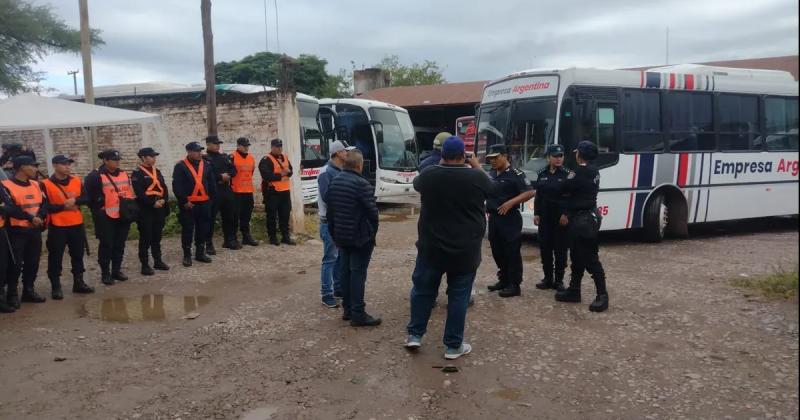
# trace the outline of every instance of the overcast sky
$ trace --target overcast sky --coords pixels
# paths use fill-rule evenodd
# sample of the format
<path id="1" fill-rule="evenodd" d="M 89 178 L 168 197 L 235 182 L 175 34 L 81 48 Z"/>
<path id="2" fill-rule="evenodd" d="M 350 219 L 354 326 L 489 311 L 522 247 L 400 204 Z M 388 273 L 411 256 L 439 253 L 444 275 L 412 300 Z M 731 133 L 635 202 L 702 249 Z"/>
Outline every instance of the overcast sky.
<path id="1" fill-rule="evenodd" d="M 670 27 L 670 63 L 763 57 L 798 54 L 798 2 L 794 0 L 662 0 L 658 2 L 635 0 L 434 0 L 376 1 L 356 0 L 278 0 L 280 51 L 291 55 L 311 53 L 329 60 L 328 71 L 335 74 L 341 68 L 371 66 L 387 55 L 397 54 L 405 64 L 431 59 L 440 64 L 449 83 L 499 78 L 507 73 L 533 67 L 589 66 L 611 68 L 664 64 L 665 58 L 665 30 Z M 92 55 L 95 85 L 157 81 L 196 83 L 203 82 L 202 36 L 199 0 L 89 0 L 91 27 L 100 29 L 106 43 Z M 264 0 L 215 0 L 212 7 L 216 62 L 234 60 L 266 49 Z M 66 71 L 82 68 L 79 55 L 52 55 L 44 58 L 36 67 L 48 74 L 43 86 L 72 93 L 72 77 Z M 35 0 L 35 4 L 48 4 L 73 27 L 79 27 L 78 0 Z M 267 0 L 269 50 L 277 52 L 274 0 Z"/>

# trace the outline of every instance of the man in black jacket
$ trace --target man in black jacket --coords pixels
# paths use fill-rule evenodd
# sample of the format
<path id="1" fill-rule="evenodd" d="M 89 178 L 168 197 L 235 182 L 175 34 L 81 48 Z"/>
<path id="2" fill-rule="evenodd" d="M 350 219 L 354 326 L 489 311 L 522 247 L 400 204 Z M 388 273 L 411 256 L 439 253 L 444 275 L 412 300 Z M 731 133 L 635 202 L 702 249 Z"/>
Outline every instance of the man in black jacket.
<path id="1" fill-rule="evenodd" d="M 342 320 L 350 320 L 350 325 L 355 327 L 380 325 L 381 320 L 366 313 L 364 298 L 367 271 L 375 243 L 379 222 L 379 214 L 374 195 L 374 187 L 361 175 L 363 168 L 363 155 L 359 150 L 352 150 L 345 159 L 343 170 L 330 184 L 326 197 L 328 227 L 334 242 L 340 251 L 337 270 L 339 270 L 343 299 L 344 314 Z"/>
<path id="2" fill-rule="evenodd" d="M 231 180 L 237 174 L 230 155 L 221 152 L 222 140 L 216 135 L 208 135 L 206 139 L 206 149 L 207 153 L 204 158 L 214 172 L 217 193 L 211 203 L 211 226 L 206 244 L 206 252 L 210 255 L 215 255 L 216 251 L 212 241 L 217 215 L 220 214 L 223 236 L 223 248 L 237 250 L 243 248 L 236 238 L 235 214 L 236 210 L 236 201 L 231 186 Z"/>
<path id="3" fill-rule="evenodd" d="M 405 346 L 412 350 L 420 348 L 443 275 L 447 274 L 448 310 L 444 333 L 445 359 L 455 359 L 470 352 L 472 347 L 463 341 L 466 314 L 477 269 L 481 261 L 481 247 L 486 227 L 485 202 L 494 189 L 492 182 L 473 156 L 465 166 L 464 142 L 458 137 L 449 137 L 442 145 L 443 162 L 421 172 L 414 180 L 414 187 L 421 195 L 421 208 L 418 226 L 418 254 L 412 280 L 410 321 L 407 326 L 408 335 Z"/>
<path id="4" fill-rule="evenodd" d="M 187 158 L 175 164 L 173 175 L 173 191 L 177 199 L 179 211 L 179 220 L 182 227 L 181 240 L 183 251 L 183 266 L 188 267 L 192 266 L 191 244 L 194 238 L 195 250 L 195 260 L 209 264 L 212 260 L 206 255 L 205 246 L 211 224 L 211 207 L 210 200 L 216 195 L 216 184 L 212 168 L 202 160 L 202 153 L 203 147 L 197 142 L 191 142 L 186 145 Z"/>
<path id="5" fill-rule="evenodd" d="M 162 261 L 161 242 L 162 234 L 166 219 L 170 211 L 168 201 L 168 189 L 164 178 L 160 170 L 155 167 L 158 154 L 152 147 L 146 147 L 139 150 L 138 155 L 141 161 L 140 166 L 132 172 L 132 182 L 139 209 L 137 224 L 139 235 L 138 253 L 141 264 L 141 273 L 147 277 L 155 274 L 154 269 L 167 271 L 170 267 Z M 152 250 L 154 263 L 152 268 L 149 264 L 149 255 Z"/>

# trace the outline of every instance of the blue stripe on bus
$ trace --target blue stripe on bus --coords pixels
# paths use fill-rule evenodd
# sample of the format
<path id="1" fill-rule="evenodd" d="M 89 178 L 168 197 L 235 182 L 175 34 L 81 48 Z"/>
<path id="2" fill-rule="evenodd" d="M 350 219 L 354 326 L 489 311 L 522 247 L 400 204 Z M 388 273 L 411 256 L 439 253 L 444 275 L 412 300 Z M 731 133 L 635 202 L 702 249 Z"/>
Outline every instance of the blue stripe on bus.
<path id="1" fill-rule="evenodd" d="M 699 211 L 699 207 L 702 195 L 703 190 L 701 188 L 698 192 L 697 202 L 696 203 L 694 213 L 694 221 L 696 224 L 697 220 Z M 699 172 L 700 176 L 698 183 L 700 185 L 702 185 L 702 181 L 704 169 L 704 152 L 701 156 L 701 163 Z"/>
<path id="2" fill-rule="evenodd" d="M 639 228 L 643 226 L 642 217 L 642 210 L 646 199 L 649 193 L 645 192 L 643 193 L 636 193 L 635 198 L 634 210 L 632 223 L 631 224 L 631 228 Z"/>
<path id="3" fill-rule="evenodd" d="M 638 156 L 640 159 L 639 163 L 638 176 L 637 186 L 640 187 L 648 186 L 652 186 L 654 165 L 655 159 L 656 154 L 642 154 Z"/>
<path id="4" fill-rule="evenodd" d="M 660 88 L 661 78 L 661 74 L 659 73 L 651 72 L 647 72 L 646 75 L 646 88 Z"/>

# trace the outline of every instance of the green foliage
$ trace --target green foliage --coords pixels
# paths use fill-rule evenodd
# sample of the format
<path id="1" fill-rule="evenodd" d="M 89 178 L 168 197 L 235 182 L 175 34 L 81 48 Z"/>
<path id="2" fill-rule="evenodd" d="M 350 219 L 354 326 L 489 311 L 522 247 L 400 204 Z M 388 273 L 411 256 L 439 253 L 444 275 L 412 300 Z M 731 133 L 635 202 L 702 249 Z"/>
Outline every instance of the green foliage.
<path id="1" fill-rule="evenodd" d="M 424 85 L 441 84 L 446 82 L 441 69 L 438 64 L 434 61 L 425 60 L 422 64 L 414 63 L 409 66 L 401 64 L 399 56 L 395 55 L 383 57 L 383 60 L 374 66 L 390 72 L 390 86 L 405 86 Z"/>
<path id="2" fill-rule="evenodd" d="M 80 32 L 67 26 L 63 20 L 53 14 L 49 6 L 35 6 L 24 0 L 0 0 L 0 91 L 11 95 L 30 90 L 33 84 L 43 79 L 43 74 L 32 69 L 31 65 L 36 63 L 49 53 L 80 52 Z M 92 46 L 104 45 L 98 30 L 91 30 Z"/>
<path id="3" fill-rule="evenodd" d="M 796 266 L 794 270 L 788 271 L 778 267 L 773 273 L 753 278 L 741 278 L 733 281 L 734 285 L 738 287 L 754 290 L 768 298 L 775 299 L 789 299 L 798 297 L 798 271 Z"/>

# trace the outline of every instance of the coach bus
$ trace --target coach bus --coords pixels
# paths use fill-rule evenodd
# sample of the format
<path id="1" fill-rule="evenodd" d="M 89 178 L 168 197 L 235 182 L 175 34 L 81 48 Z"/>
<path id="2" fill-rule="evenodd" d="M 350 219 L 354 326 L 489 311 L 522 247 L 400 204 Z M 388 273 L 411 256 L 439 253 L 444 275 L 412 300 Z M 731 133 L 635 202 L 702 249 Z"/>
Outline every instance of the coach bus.
<path id="1" fill-rule="evenodd" d="M 598 204 L 604 230 L 641 229 L 645 240 L 659 241 L 668 236 L 687 236 L 689 224 L 715 221 L 798 214 L 798 83 L 788 72 L 724 68 L 695 65 L 681 65 L 638 71 L 585 69 L 531 70 L 516 73 L 486 85 L 478 113 L 478 142 L 487 144 L 478 151 L 478 157 L 484 156 L 489 145 L 500 143 L 508 145 L 513 164 L 526 171 L 531 180 L 546 165 L 544 151 L 549 144 L 560 143 L 570 152 L 580 140 L 589 140 L 597 144 L 600 153 L 596 162 L 601 174 Z M 523 205 L 525 231 L 534 231 L 531 201 Z M 574 165 L 574 155 L 567 153 L 567 166 Z"/>
<path id="2" fill-rule="evenodd" d="M 346 141 L 350 145 L 357 147 L 364 155 L 364 169 L 363 174 L 375 187 L 375 195 L 378 201 L 387 202 L 401 200 L 414 195 L 413 180 L 417 174 L 418 154 L 415 130 L 408 113 L 405 109 L 391 104 L 376 101 L 360 99 L 321 99 L 320 104 L 320 123 L 326 138 Z"/>
<path id="3" fill-rule="evenodd" d="M 327 163 L 328 157 L 329 144 L 323 140 L 317 117 L 319 109 L 319 103 L 318 99 L 308 95 L 297 93 L 297 102 L 300 120 L 301 158 L 301 184 L 304 204 L 311 204 L 316 202 L 318 189 L 317 178 L 323 166 Z"/>

